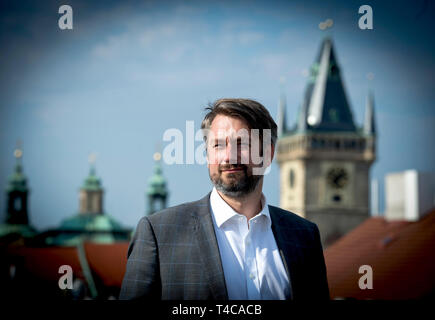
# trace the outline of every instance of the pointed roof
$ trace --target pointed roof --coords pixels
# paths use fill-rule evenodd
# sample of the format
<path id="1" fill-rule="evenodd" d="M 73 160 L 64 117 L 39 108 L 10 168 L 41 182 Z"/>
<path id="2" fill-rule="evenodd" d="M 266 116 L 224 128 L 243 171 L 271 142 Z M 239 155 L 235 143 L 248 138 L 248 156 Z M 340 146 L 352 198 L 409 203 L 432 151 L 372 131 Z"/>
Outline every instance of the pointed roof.
<path id="1" fill-rule="evenodd" d="M 343 85 L 337 60 L 334 52 L 332 40 L 329 38 L 325 38 L 322 44 L 316 60 L 311 67 L 309 81 L 305 93 L 302 106 L 307 108 L 306 120 L 307 124 L 307 129 L 313 131 L 325 131 L 329 132 L 340 131 L 356 131 L 356 127 L 353 120 L 353 116 L 351 110 Z"/>
<path id="2" fill-rule="evenodd" d="M 367 97 L 366 104 L 364 128 L 364 133 L 368 135 L 372 135 L 376 134 L 375 118 L 374 109 L 374 96 L 372 92 L 370 91 Z"/>
<path id="3" fill-rule="evenodd" d="M 280 98 L 278 104 L 278 114 L 277 119 L 278 133 L 278 137 L 281 137 L 287 131 L 287 127 L 286 122 L 287 121 L 286 116 L 286 98 L 283 87 L 283 83 L 284 81 L 282 79 L 281 84 L 281 89 Z"/>
<path id="4" fill-rule="evenodd" d="M 304 132 L 307 130 L 307 114 L 308 104 L 306 98 L 304 98 L 300 108 L 297 125 L 297 132 L 303 133 Z"/>

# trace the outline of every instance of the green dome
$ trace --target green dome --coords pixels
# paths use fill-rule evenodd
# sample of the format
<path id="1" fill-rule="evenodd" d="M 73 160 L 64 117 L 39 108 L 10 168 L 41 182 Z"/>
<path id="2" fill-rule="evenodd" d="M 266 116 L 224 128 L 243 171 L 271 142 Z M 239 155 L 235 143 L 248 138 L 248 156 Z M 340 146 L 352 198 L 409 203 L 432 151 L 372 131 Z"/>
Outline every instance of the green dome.
<path id="1" fill-rule="evenodd" d="M 128 241 L 130 238 L 131 229 L 123 228 L 116 220 L 109 216 L 98 214 L 78 214 L 62 221 L 61 226 L 45 237 L 45 242 L 47 245 L 70 246 L 75 246 L 83 242 L 105 243 L 109 244 L 118 241 Z"/>
<path id="2" fill-rule="evenodd" d="M 59 230 L 65 230 L 87 232 L 112 232 L 123 231 L 125 230 L 116 220 L 111 217 L 107 215 L 95 214 L 78 214 L 64 220 L 61 224 Z"/>
<path id="3" fill-rule="evenodd" d="M 28 225 L 20 224 L 0 224 L 0 238 L 3 237 L 13 234 L 17 234 L 21 236 L 26 238 L 36 236 L 37 232 L 34 228 Z"/>

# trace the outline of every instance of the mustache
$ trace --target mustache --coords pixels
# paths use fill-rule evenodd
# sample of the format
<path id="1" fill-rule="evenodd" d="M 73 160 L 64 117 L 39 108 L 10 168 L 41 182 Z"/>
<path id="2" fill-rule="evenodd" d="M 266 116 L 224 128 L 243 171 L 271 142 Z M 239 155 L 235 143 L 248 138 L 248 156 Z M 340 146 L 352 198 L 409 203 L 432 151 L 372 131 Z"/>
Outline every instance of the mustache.
<path id="1" fill-rule="evenodd" d="M 246 165 L 240 164 L 223 164 L 219 166 L 219 170 L 221 171 L 228 170 L 237 169 L 241 169 L 246 170 Z"/>

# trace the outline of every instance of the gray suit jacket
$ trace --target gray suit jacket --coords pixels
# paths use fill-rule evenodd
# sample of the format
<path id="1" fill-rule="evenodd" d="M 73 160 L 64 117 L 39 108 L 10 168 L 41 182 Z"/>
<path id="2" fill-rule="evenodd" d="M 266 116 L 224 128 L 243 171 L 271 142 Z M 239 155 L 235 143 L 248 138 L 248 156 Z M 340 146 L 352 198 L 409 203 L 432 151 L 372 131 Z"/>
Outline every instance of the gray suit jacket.
<path id="1" fill-rule="evenodd" d="M 201 200 L 172 207 L 140 220 L 128 250 L 128 259 L 119 299 L 205 300 L 227 300 L 228 298 L 222 264 L 211 215 L 209 194 Z M 292 213 L 273 206 L 269 206 L 273 233 L 291 285 L 291 299 L 296 300 L 330 299 L 326 275 L 326 270 L 319 232 L 316 225 Z"/>

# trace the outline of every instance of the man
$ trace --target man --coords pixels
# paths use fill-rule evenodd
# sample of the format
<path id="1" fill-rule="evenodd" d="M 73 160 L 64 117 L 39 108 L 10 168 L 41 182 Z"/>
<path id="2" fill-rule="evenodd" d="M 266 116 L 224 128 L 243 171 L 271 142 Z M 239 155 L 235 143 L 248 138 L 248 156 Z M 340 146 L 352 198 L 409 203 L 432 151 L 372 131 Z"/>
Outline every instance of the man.
<path id="1" fill-rule="evenodd" d="M 214 186 L 213 190 L 201 200 L 172 207 L 140 220 L 128 251 L 128 261 L 119 299 L 214 299 L 218 300 L 261 299 L 276 299 L 309 300 L 329 299 L 326 271 L 319 232 L 316 225 L 292 213 L 270 205 L 262 193 L 264 170 L 272 162 L 277 135 L 277 126 L 264 106 L 252 100 L 242 99 L 220 99 L 210 106 L 201 126 L 207 151 L 207 160 L 210 178 Z"/>

